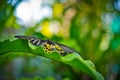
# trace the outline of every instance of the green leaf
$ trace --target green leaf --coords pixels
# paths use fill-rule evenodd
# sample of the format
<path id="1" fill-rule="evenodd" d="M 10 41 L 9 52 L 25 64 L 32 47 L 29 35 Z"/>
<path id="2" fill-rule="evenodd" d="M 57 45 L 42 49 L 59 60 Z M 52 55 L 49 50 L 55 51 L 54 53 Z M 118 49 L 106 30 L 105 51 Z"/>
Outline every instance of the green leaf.
<path id="1" fill-rule="evenodd" d="M 55 60 L 61 62 L 65 64 L 67 64 L 73 68 L 74 69 L 78 71 L 83 71 L 88 74 L 95 80 L 104 80 L 103 76 L 98 72 L 95 70 L 95 67 L 93 63 L 89 60 L 83 60 L 81 56 L 77 53 L 73 53 L 63 57 L 64 56 L 62 56 L 56 51 L 55 51 L 51 53 L 46 53 L 42 47 L 41 46 L 37 47 L 34 46 L 27 41 L 23 40 L 19 40 L 11 41 L 11 42 L 8 40 L 7 40 L 3 42 L 0 42 L 0 55 L 5 54 L 9 52 L 18 52 L 27 53 L 31 53 L 35 55 L 42 56 Z"/>

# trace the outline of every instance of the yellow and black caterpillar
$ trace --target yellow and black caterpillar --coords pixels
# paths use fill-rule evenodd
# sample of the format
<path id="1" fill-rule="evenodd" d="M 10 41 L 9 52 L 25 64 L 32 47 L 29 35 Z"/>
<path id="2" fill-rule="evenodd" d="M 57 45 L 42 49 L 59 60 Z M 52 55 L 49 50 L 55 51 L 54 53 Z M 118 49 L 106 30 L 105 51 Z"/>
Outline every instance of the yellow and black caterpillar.
<path id="1" fill-rule="evenodd" d="M 46 51 L 49 53 L 52 51 L 56 50 L 57 51 L 63 56 L 64 56 L 71 53 L 78 53 L 78 52 L 71 48 L 62 44 L 61 44 L 54 42 L 53 42 L 49 40 L 42 40 L 38 38 L 30 36 L 23 36 L 19 35 L 21 36 L 14 36 L 17 38 L 26 40 L 30 41 L 33 45 L 38 46 L 43 46 L 43 47 L 45 50 Z"/>

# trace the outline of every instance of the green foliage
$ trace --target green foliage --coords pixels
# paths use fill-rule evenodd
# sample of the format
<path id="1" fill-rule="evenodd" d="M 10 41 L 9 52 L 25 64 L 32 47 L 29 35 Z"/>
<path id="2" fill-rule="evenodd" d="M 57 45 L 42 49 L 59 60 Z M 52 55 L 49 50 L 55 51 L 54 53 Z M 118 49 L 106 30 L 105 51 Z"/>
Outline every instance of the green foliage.
<path id="1" fill-rule="evenodd" d="M 71 67 L 77 71 L 83 71 L 88 74 L 95 80 L 104 80 L 103 76 L 98 72 L 95 70 L 95 67 L 93 63 L 89 60 L 83 60 L 81 56 L 77 53 L 73 53 L 63 57 L 59 55 L 59 53 L 55 51 L 51 53 L 50 54 L 45 52 L 41 46 L 40 47 L 36 47 L 32 45 L 26 41 L 22 40 L 18 40 L 12 41 L 11 42 L 8 40 L 5 41 L 0 43 L 1 48 L 0 49 L 0 54 L 1 56 L 7 54 L 8 52 L 12 52 L 11 54 L 15 52 L 30 53 L 35 54 L 33 55 L 43 56 L 57 61 L 62 63 L 70 65 Z"/>
<path id="2" fill-rule="evenodd" d="M 32 58 L 36 59 L 35 55 L 36 57 L 38 54 L 40 58 L 42 61 L 41 56 L 42 56 L 54 59 L 54 61 L 58 61 L 61 62 L 58 67 L 54 66 L 57 70 L 52 70 L 50 71 L 55 72 L 55 76 L 49 76 L 56 79 L 56 74 L 59 74 L 62 79 L 67 80 L 71 79 L 74 80 L 76 77 L 81 79 L 85 76 L 86 79 L 89 76 L 83 73 L 79 71 L 81 71 L 81 70 L 89 74 L 93 76 L 95 76 L 94 74 L 90 74 L 91 73 L 95 71 L 95 69 L 93 68 L 88 69 L 92 64 L 89 60 L 90 60 L 95 64 L 96 68 L 97 71 L 101 73 L 105 78 L 106 79 L 110 80 L 112 78 L 116 79 L 120 79 L 119 74 L 120 76 L 120 22 L 119 24 L 120 18 L 120 10 L 118 5 L 119 5 L 120 0 L 106 0 L 102 1 L 92 0 L 46 0 L 43 1 L 39 0 L 37 1 L 41 1 L 41 7 L 37 8 L 34 7 L 38 5 L 36 4 L 36 0 L 1 0 L 0 3 L 0 41 L 4 41 L 5 42 L 0 42 L 0 75 L 1 75 L 0 79 L 7 75 L 7 74 L 3 72 L 6 70 L 9 76 L 15 78 L 20 78 L 13 75 L 12 76 L 10 75 L 14 72 L 18 73 L 22 74 L 26 71 L 21 72 L 23 71 L 21 69 L 17 68 L 18 71 L 14 70 L 14 68 L 12 69 L 8 67 L 13 66 L 17 67 L 16 66 L 14 65 L 21 64 L 17 66 L 18 67 L 22 66 L 24 67 L 21 68 L 30 68 L 30 71 L 32 69 L 27 62 L 28 61 L 34 66 L 34 64 L 33 63 L 36 63 L 41 60 L 37 60 L 34 62 L 30 62 L 33 60 L 28 60 Z M 19 35 L 34 36 L 38 37 L 42 39 L 49 39 L 56 42 L 60 42 L 66 45 L 71 47 L 80 52 L 79 60 L 78 57 L 75 53 L 64 57 L 60 57 L 57 52 L 52 52 L 54 53 L 50 54 L 45 53 L 42 47 L 36 47 L 32 45 L 28 44 L 28 42 L 19 40 L 9 42 L 11 41 L 8 40 L 14 40 L 14 35 Z M 28 14 L 30 14 L 29 13 L 28 9 L 33 15 L 29 16 L 25 15 L 30 18 L 27 22 L 25 22 L 15 14 L 18 8 L 21 4 L 25 4 L 23 9 L 20 13 L 27 11 L 24 13 Z M 64 63 L 69 65 L 73 67 L 76 72 L 71 72 L 73 71 L 72 70 L 67 68 L 61 64 L 61 63 Z M 11 64 L 18 59 L 21 57 L 26 60 L 21 63 L 17 62 L 18 63 Z M 52 13 L 48 16 L 44 17 L 44 13 L 46 14 L 48 13 L 43 10 L 50 9 Z M 40 13 L 44 12 L 43 14 L 34 15 L 35 11 L 40 9 Z M 31 79 L 27 76 L 21 75 L 20 79 Z M 34 17 L 38 17 L 39 16 L 38 15 L 42 16 L 43 16 L 43 18 L 39 20 L 36 21 Z M 51 62 L 50 64 L 46 64 L 46 66 L 55 65 L 57 65 Z M 43 78 L 41 75 L 38 75 L 40 78 L 45 80 L 47 78 Z M 62 65 L 63 72 L 67 73 L 63 74 L 61 69 L 61 65 Z M 89 59 L 87 60 L 80 59 L 80 56 L 85 59 Z M 46 74 L 39 72 L 40 73 L 46 77 Z M 41 64 L 40 64 L 36 67 L 40 67 L 43 65 Z M 27 4 L 29 4 L 31 7 L 28 8 Z M 33 12 L 30 8 L 33 7 Z M 29 73 L 29 69 L 27 74 L 30 76 Z M 32 3 L 34 4 L 35 2 L 35 6 L 33 5 L 32 7 Z M 7 79 L 3 79 L 1 80 L 5 80 L 9 79 L 9 77 Z M 76 66 L 80 66 L 81 68 L 76 67 Z M 7 71 L 11 69 L 11 72 Z M 64 71 L 64 70 L 68 70 L 68 72 Z M 67 75 L 69 74 L 71 76 L 65 76 Z M 34 76 L 36 80 L 36 75 L 34 75 Z M 26 64 L 26 66 L 23 66 L 24 65 L 22 64 Z M 45 71 L 43 70 L 43 66 L 42 69 L 44 73 Z M 70 64 L 74 64 L 74 66 L 72 65 Z M 116 70 L 116 66 L 117 64 L 117 68 Z M 87 69 L 88 71 L 86 71 L 86 67 Z M 42 8 L 43 11 L 41 11 Z M 78 70 L 79 73 L 77 73 Z M 34 54 L 29 54 L 32 53 Z M 8 69 L 5 68 L 7 67 Z"/>

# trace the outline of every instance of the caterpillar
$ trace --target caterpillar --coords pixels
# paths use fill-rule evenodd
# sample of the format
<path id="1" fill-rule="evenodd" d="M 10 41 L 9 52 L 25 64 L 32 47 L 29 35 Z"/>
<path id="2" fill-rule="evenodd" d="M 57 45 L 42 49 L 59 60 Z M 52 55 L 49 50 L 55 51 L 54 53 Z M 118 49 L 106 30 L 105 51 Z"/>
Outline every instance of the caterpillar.
<path id="1" fill-rule="evenodd" d="M 27 40 L 31 43 L 36 46 L 43 46 L 44 50 L 49 53 L 50 53 L 55 50 L 59 52 L 61 56 L 64 56 L 71 53 L 80 53 L 75 50 L 65 45 L 59 43 L 53 42 L 49 40 L 44 40 L 34 37 L 30 36 L 26 36 L 18 35 L 20 36 L 15 36 L 15 38 L 26 40 Z"/>

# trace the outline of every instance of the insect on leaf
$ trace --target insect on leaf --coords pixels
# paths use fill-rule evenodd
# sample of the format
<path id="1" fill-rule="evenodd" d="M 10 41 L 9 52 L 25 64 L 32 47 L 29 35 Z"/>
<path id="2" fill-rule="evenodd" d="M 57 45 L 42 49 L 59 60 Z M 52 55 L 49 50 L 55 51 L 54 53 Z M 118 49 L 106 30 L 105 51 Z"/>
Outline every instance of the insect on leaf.
<path id="1" fill-rule="evenodd" d="M 31 43 L 36 46 L 43 46 L 44 50 L 48 53 L 50 53 L 55 50 L 59 52 L 61 56 L 64 56 L 71 53 L 80 53 L 75 50 L 65 45 L 59 43 L 53 42 L 49 40 L 42 40 L 38 38 L 30 36 L 23 36 L 19 35 L 21 36 L 14 36 L 19 39 L 27 40 Z"/>

